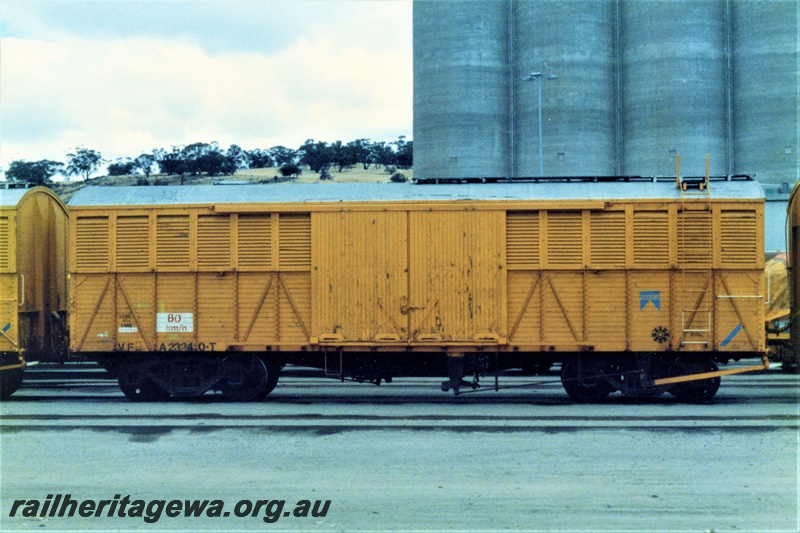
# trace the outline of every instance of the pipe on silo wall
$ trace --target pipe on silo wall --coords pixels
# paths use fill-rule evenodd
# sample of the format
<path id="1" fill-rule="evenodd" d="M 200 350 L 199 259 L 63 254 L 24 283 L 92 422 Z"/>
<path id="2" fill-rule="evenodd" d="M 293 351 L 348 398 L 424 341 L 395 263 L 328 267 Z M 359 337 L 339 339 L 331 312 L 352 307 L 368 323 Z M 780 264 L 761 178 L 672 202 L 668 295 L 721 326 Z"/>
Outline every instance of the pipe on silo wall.
<path id="1" fill-rule="evenodd" d="M 771 183 L 794 182 L 800 177 L 800 3 L 796 0 L 772 0 L 766 1 L 734 0 L 732 4 L 734 131 L 734 173 L 754 174 L 760 181 Z"/>
<path id="2" fill-rule="evenodd" d="M 413 3 L 414 117 L 413 133 L 415 177 L 425 178 L 448 177 L 507 177 L 510 172 L 509 112 L 510 76 L 508 31 L 509 19 L 507 2 L 503 0 L 418 0 Z"/>
<path id="3" fill-rule="evenodd" d="M 675 171 L 675 155 L 680 154 L 682 175 L 703 175 L 705 171 L 705 155 L 709 153 L 711 174 L 727 173 L 727 77 L 725 0 L 620 0 L 620 39 L 622 159 L 622 173 L 630 175 L 672 175 Z"/>
<path id="4" fill-rule="evenodd" d="M 516 43 L 513 93 L 515 97 L 514 130 L 515 167 L 517 176 L 538 176 L 540 169 L 539 153 L 538 92 L 541 82 L 542 102 L 542 167 L 545 176 L 599 176 L 616 174 L 616 132 L 615 3 L 608 0 L 540 0 L 514 2 L 515 24 L 513 30 Z M 534 70 L 542 75 L 531 81 L 521 81 Z"/>

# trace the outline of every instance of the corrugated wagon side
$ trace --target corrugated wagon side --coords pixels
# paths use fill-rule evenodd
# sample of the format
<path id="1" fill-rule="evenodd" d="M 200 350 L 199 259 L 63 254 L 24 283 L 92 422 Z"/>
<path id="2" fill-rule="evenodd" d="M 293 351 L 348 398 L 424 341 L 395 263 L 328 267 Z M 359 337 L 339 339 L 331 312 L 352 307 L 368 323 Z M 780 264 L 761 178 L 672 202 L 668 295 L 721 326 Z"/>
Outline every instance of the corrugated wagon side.
<path id="1" fill-rule="evenodd" d="M 242 214 L 219 214 L 211 206 L 75 208 L 72 214 L 71 238 L 76 250 L 71 260 L 71 351 L 96 354 L 119 375 L 127 395 L 147 397 L 164 388 L 176 395 L 194 396 L 212 388 L 220 388 L 230 397 L 241 400 L 244 388 L 262 389 L 259 394 L 269 392 L 277 380 L 277 359 L 264 356 L 267 350 L 295 352 L 308 345 L 308 328 L 310 324 L 310 218 L 308 213 Z M 246 373 L 255 373 L 255 385 L 246 384 Z M 149 387 L 148 374 L 160 387 Z M 252 352 L 258 355 L 236 355 Z"/>
<path id="2" fill-rule="evenodd" d="M 65 206 L 49 189 L 39 187 L 30 189 L 0 189 L 0 397 L 7 398 L 19 387 L 26 361 L 59 359 L 66 352 L 66 330 L 65 315 L 67 304 L 66 286 L 67 228 L 67 215 Z"/>
<path id="3" fill-rule="evenodd" d="M 763 198 L 756 184 L 721 182 L 715 194 L 692 198 L 671 184 L 654 180 L 637 182 L 418 186 L 310 185 L 155 188 L 88 188 L 71 202 L 71 351 L 95 357 L 117 372 L 125 394 L 136 399 L 198 395 L 215 388 L 231 399 L 252 399 L 272 390 L 283 362 L 301 363 L 324 368 L 329 375 L 375 382 L 407 373 L 446 374 L 445 390 L 474 385 L 462 378 L 512 367 L 547 367 L 560 360 L 565 389 L 577 400 L 595 400 L 617 389 L 630 396 L 669 391 L 689 398 L 713 396 L 720 381 L 716 362 L 763 353 Z"/>
<path id="4" fill-rule="evenodd" d="M 507 212 L 509 348 L 525 352 L 533 367 L 548 352 L 563 363 L 562 379 L 566 389 L 575 399 L 594 400 L 619 389 L 629 395 L 654 394 L 672 384 L 671 392 L 682 397 L 707 397 L 715 394 L 720 375 L 683 383 L 675 376 L 718 372 L 717 362 L 764 354 L 765 338 L 759 321 L 763 319 L 763 201 L 755 197 L 687 197 L 678 193 L 657 198 L 633 198 L 605 201 L 603 208 L 515 210 Z"/>

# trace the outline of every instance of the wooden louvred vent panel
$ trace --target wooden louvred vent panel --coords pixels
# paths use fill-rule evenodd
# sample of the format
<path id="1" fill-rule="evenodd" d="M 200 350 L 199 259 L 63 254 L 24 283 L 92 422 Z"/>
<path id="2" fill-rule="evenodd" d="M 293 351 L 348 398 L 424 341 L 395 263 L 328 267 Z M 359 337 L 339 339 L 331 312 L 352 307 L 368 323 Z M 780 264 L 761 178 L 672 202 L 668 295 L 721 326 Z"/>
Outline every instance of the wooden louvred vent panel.
<path id="1" fill-rule="evenodd" d="M 711 263 L 711 213 L 707 211 L 684 211 L 678 215 L 678 261 L 681 267 L 708 267 Z"/>
<path id="2" fill-rule="evenodd" d="M 4 271 L 9 269 L 10 249 L 10 234 L 9 236 L 10 225 L 8 217 L 0 217 L 0 270 Z"/>
<path id="3" fill-rule="evenodd" d="M 109 232 L 108 217 L 78 217 L 76 223 L 76 240 L 75 247 L 76 267 L 79 272 L 107 272 L 109 267 Z"/>
<path id="4" fill-rule="evenodd" d="M 540 262 L 540 245 L 539 240 L 540 228 L 538 212 L 508 212 L 506 219 L 506 243 L 507 265 L 509 269 L 538 269 Z"/>
<path id="5" fill-rule="evenodd" d="M 665 267 L 669 265 L 669 248 L 670 244 L 669 223 L 669 215 L 667 211 L 643 211 L 634 213 L 633 220 L 633 260 L 635 266 L 656 267 Z"/>
<path id="6" fill-rule="evenodd" d="M 722 211 L 720 219 L 721 255 L 722 266 L 757 267 L 758 256 L 757 235 L 757 223 L 755 211 Z"/>
<path id="7" fill-rule="evenodd" d="M 311 225 L 310 214 L 281 214 L 279 221 L 279 262 L 281 270 L 310 270 L 311 264 Z"/>
<path id="8" fill-rule="evenodd" d="M 626 224 L 624 212 L 591 212 L 590 216 L 591 262 L 592 267 L 624 267 L 626 263 Z"/>
<path id="9" fill-rule="evenodd" d="M 157 217 L 156 240 L 156 260 L 158 269 L 189 269 L 190 238 L 189 234 L 190 228 L 189 215 L 165 215 Z"/>
<path id="10" fill-rule="evenodd" d="M 121 216 L 117 218 L 116 231 L 116 264 L 118 270 L 138 271 L 147 270 L 149 266 L 149 216 Z"/>
<path id="11" fill-rule="evenodd" d="M 266 270 L 271 268 L 271 257 L 272 227 L 270 215 L 239 215 L 238 220 L 238 265 L 241 270 Z"/>
<path id="12" fill-rule="evenodd" d="M 583 267 L 583 259 L 582 218 L 582 212 L 547 212 L 547 261 L 549 266 L 568 267 Z"/>
<path id="13" fill-rule="evenodd" d="M 197 260 L 198 268 L 202 270 L 229 270 L 231 261 L 231 225 L 229 216 L 198 216 Z"/>

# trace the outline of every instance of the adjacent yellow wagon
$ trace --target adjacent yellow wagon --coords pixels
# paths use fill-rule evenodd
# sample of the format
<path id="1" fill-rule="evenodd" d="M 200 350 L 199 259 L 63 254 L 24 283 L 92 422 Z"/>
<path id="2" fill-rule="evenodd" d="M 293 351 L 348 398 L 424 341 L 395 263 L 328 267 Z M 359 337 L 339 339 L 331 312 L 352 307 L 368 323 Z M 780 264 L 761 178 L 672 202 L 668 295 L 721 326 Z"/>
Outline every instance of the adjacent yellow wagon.
<path id="1" fill-rule="evenodd" d="M 15 188 L 0 188 L 0 358 L 0 396 L 6 398 L 19 387 L 26 360 L 46 360 L 62 356 L 66 349 L 66 335 L 67 215 L 65 206 L 49 189 L 39 187 L 31 189 Z"/>

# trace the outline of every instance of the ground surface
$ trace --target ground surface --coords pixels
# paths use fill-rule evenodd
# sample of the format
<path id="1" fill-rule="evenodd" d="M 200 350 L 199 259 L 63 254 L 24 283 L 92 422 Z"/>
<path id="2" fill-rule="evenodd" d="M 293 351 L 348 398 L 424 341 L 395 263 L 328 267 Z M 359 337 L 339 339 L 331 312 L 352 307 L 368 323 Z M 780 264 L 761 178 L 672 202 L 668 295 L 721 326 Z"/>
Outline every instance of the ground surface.
<path id="1" fill-rule="evenodd" d="M 532 389 L 523 387 L 454 396 L 438 392 L 438 379 L 401 379 L 382 387 L 287 376 L 264 402 L 229 405 L 209 396 L 200 401 L 141 404 L 127 402 L 111 381 L 28 382 L 11 401 L 0 405 L 1 442 L 0 530 L 266 530 L 363 531 L 367 530 L 618 531 L 798 531 L 798 376 L 772 371 L 765 375 L 728 376 L 711 404 L 683 405 L 666 396 L 643 404 L 613 396 L 601 405 L 574 405 L 556 383 Z M 48 494 L 68 494 L 78 500 L 120 499 L 129 494 L 131 500 L 222 499 L 229 517 L 161 517 L 147 524 L 142 517 L 40 517 L 8 516 L 15 499 L 46 501 Z M 254 517 L 235 517 L 234 508 L 241 500 L 287 500 L 275 523 L 265 523 L 266 506 Z M 301 500 L 331 500 L 326 517 L 282 516 Z M 501 377 L 501 385 L 523 385 L 533 378 Z M 556 373 L 542 380 L 557 383 Z"/>

